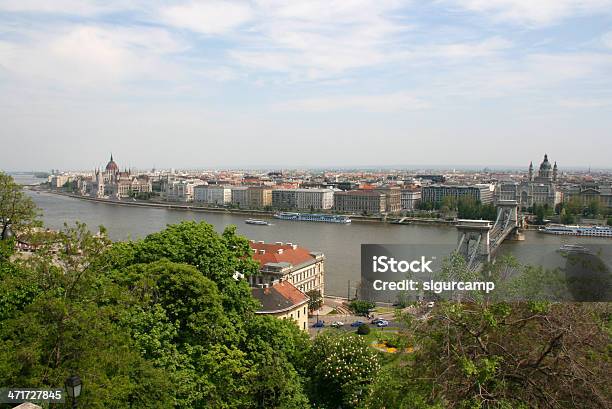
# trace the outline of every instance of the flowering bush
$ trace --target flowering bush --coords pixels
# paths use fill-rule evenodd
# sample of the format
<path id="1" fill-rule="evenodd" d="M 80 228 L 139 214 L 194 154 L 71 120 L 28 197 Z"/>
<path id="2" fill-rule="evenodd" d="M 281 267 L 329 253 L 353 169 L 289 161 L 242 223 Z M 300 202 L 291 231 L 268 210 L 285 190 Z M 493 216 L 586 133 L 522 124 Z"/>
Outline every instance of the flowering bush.
<path id="1" fill-rule="evenodd" d="M 311 349 L 310 361 L 312 366 L 311 371 L 312 376 L 311 381 L 312 394 L 319 403 L 333 407 L 355 407 L 367 397 L 376 372 L 380 369 L 380 365 L 377 353 L 370 348 L 361 338 L 350 335 L 325 333 L 316 338 Z"/>

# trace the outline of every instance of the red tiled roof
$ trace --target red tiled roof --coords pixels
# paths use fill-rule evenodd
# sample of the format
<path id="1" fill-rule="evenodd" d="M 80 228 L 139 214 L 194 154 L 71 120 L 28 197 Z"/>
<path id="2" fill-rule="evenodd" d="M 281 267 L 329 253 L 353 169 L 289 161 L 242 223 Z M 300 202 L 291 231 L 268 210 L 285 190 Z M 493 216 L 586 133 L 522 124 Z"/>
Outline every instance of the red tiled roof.
<path id="1" fill-rule="evenodd" d="M 278 312 L 291 309 L 303 304 L 309 300 L 310 298 L 288 281 L 283 281 L 267 288 L 252 288 L 252 295 L 262 303 L 262 308 L 257 312 Z"/>
<path id="2" fill-rule="evenodd" d="M 310 250 L 297 246 L 295 249 L 290 245 L 285 244 L 281 245 L 277 244 L 267 243 L 250 242 L 250 247 L 255 250 L 255 254 L 253 254 L 253 258 L 260 263 L 260 267 L 262 267 L 268 263 L 275 263 L 286 262 L 295 266 L 312 261 L 314 261 L 314 257 L 310 255 Z M 259 250 L 265 250 L 265 254 L 260 254 Z M 280 249 L 282 249 L 282 254 L 278 254 Z"/>

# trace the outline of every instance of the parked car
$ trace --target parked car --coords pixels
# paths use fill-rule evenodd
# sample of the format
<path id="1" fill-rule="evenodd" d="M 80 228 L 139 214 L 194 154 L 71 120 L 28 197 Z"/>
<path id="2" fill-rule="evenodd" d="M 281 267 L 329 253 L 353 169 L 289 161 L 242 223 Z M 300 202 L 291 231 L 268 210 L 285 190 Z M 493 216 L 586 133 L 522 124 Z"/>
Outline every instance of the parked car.
<path id="1" fill-rule="evenodd" d="M 351 327 L 358 327 L 364 324 L 364 322 L 362 321 L 356 321 L 352 323 L 351 322 Z"/>
<path id="2" fill-rule="evenodd" d="M 313 323 L 313 327 L 316 328 L 321 328 L 325 326 L 324 322 L 325 321 L 319 320 L 314 324 Z"/>
<path id="3" fill-rule="evenodd" d="M 372 320 L 371 319 L 371 324 L 375 325 L 379 323 L 377 322 L 384 321 L 384 319 L 380 318 L 376 318 Z"/>
<path id="4" fill-rule="evenodd" d="M 344 323 L 340 321 L 334 321 L 331 325 L 332 327 L 337 328 L 344 326 Z"/>
<path id="5" fill-rule="evenodd" d="M 377 327 L 387 327 L 389 324 L 389 322 L 385 320 L 380 320 L 376 323 Z"/>

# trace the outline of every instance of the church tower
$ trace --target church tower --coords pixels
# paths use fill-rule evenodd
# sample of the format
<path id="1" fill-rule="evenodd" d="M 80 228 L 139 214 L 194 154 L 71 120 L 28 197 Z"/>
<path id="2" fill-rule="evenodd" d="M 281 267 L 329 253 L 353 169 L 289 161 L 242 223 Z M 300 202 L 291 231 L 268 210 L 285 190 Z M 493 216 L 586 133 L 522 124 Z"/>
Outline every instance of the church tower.
<path id="1" fill-rule="evenodd" d="M 555 183 L 557 182 L 558 173 L 558 169 L 556 161 L 554 163 L 553 170 L 553 174 L 552 178 Z"/>
<path id="2" fill-rule="evenodd" d="M 534 170 L 533 166 L 533 162 L 531 160 L 529 167 L 528 180 L 531 181 L 533 180 L 533 174 Z"/>

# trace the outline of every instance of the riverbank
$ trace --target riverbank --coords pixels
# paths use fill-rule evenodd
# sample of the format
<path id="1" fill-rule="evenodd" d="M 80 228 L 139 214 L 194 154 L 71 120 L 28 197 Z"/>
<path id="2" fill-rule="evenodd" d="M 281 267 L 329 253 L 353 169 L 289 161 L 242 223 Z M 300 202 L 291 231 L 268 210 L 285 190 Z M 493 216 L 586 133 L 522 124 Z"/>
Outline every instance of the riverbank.
<path id="1" fill-rule="evenodd" d="M 235 214 L 249 216 L 255 216 L 261 218 L 273 218 L 274 211 L 246 209 L 228 208 L 210 207 L 187 204 L 173 203 L 154 201 L 130 200 L 132 201 L 97 198 L 90 197 L 52 190 L 37 188 L 33 188 L 32 191 L 37 191 L 82 200 L 113 205 L 152 208 L 159 208 L 171 210 L 177 210 L 226 214 Z M 416 224 L 429 225 L 454 226 L 455 222 L 451 221 L 436 219 L 404 218 L 405 222 L 401 223 L 397 223 L 397 219 L 389 219 L 383 216 L 374 216 L 352 215 L 350 217 L 353 222 L 362 223 L 382 223 L 402 225 Z"/>

